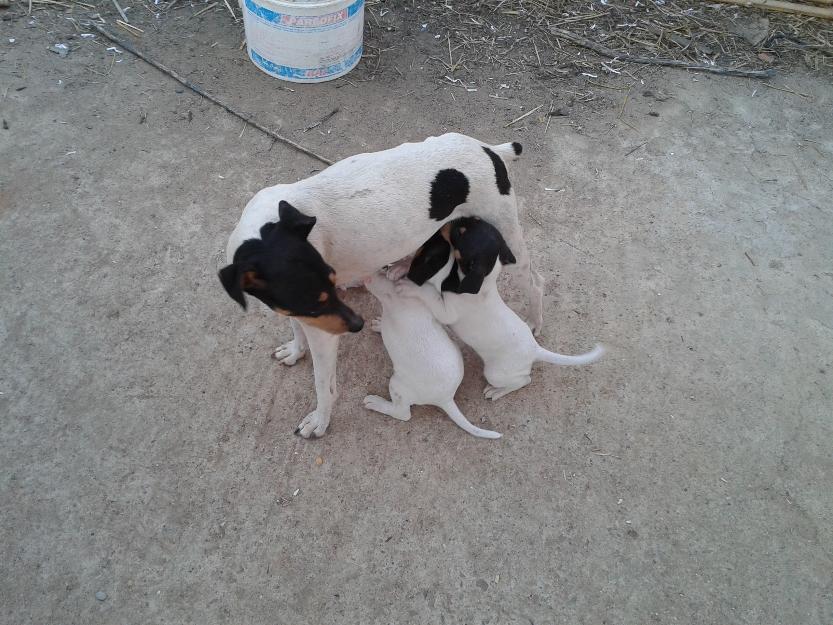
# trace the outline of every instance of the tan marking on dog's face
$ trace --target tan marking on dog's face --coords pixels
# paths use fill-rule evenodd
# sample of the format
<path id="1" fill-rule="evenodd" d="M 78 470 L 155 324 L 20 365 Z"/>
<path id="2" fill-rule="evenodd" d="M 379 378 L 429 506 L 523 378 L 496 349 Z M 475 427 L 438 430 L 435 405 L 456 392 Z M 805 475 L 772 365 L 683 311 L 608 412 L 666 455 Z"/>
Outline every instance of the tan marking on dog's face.
<path id="1" fill-rule="evenodd" d="M 241 281 L 241 286 L 243 290 L 254 288 L 258 288 L 262 289 L 266 287 L 266 283 L 261 279 L 255 271 L 247 271 L 243 273 Z"/>
<path id="2" fill-rule="evenodd" d="M 450 237 L 451 223 L 445 223 L 440 229 L 441 236 L 448 242 L 450 243 Z"/>
<path id="3" fill-rule="evenodd" d="M 329 314 L 316 317 L 308 317 L 300 316 L 296 317 L 297 320 L 308 325 L 325 331 L 331 334 L 338 335 L 346 333 L 348 330 L 346 320 L 335 314 Z"/>
<path id="4" fill-rule="evenodd" d="M 459 234 L 465 234 L 466 230 L 467 229 L 463 226 L 462 225 L 459 229 Z"/>
<path id="5" fill-rule="evenodd" d="M 273 310 L 277 313 L 282 315 L 285 316 L 291 317 L 292 313 L 288 310 L 280 308 L 274 308 Z"/>
<path id="6" fill-rule="evenodd" d="M 453 254 L 454 258 L 459 261 L 462 257 L 460 251 L 456 249 L 454 249 Z"/>
<path id="7" fill-rule="evenodd" d="M 319 294 L 318 301 L 323 303 L 324 302 L 328 301 L 329 297 L 329 294 L 325 291 L 323 291 Z"/>
<path id="8" fill-rule="evenodd" d="M 333 272 L 329 274 L 329 278 L 330 282 L 334 285 L 336 285 L 337 281 L 337 277 L 335 272 Z"/>

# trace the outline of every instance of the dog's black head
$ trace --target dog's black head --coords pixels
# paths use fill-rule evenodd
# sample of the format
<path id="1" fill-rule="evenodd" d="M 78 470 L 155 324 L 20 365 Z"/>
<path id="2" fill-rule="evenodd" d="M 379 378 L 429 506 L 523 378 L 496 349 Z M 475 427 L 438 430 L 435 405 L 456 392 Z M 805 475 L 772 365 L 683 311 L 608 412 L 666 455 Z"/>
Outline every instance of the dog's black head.
<path id="1" fill-rule="evenodd" d="M 493 270 L 498 258 L 502 265 L 514 264 L 516 260 L 499 231 L 489 223 L 476 217 L 465 217 L 450 222 L 449 239 L 455 259 L 455 265 L 442 285 L 442 290 L 458 293 L 476 294 L 480 291 L 483 281 Z"/>
<path id="2" fill-rule="evenodd" d="M 303 214 L 287 202 L 281 201 L 279 207 L 279 222 L 266 224 L 260 228 L 260 239 L 248 239 L 236 250 L 232 264 L 220 270 L 219 277 L 228 294 L 245 309 L 246 305 L 244 292 L 255 297 L 280 314 L 295 317 L 300 321 L 334 334 L 360 331 L 364 321 L 339 299 L 335 290 L 336 274 L 307 239 L 317 219 Z"/>
<path id="3" fill-rule="evenodd" d="M 420 247 L 412 260 L 407 277 L 416 284 L 421 286 L 447 264 L 451 253 L 451 246 L 447 238 L 450 225 L 447 224 Z"/>

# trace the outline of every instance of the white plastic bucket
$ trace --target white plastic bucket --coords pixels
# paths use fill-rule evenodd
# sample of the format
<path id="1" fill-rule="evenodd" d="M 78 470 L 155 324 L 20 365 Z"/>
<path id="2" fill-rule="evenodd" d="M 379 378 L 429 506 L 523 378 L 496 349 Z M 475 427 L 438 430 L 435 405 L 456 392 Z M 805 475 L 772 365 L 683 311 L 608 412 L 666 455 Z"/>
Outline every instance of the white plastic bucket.
<path id="1" fill-rule="evenodd" d="M 241 0 L 249 56 L 253 63 L 269 75 L 292 82 L 320 82 L 336 78 L 349 72 L 360 60 L 362 53 L 364 13 L 364 0 Z"/>

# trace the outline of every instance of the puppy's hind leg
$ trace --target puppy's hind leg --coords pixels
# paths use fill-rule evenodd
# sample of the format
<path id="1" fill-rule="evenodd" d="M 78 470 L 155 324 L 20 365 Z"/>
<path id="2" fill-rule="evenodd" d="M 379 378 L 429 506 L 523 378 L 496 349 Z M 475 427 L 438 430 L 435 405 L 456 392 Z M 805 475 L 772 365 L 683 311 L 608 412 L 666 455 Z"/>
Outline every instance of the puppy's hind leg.
<path id="1" fill-rule="evenodd" d="M 293 330 L 294 336 L 292 340 L 276 348 L 272 355 L 279 362 L 290 367 L 306 355 L 308 348 L 308 342 L 302 326 L 298 321 L 290 318 L 290 323 Z"/>
<path id="2" fill-rule="evenodd" d="M 514 381 L 505 384 L 501 386 L 497 386 L 487 385 L 484 389 L 484 396 L 488 399 L 494 401 L 508 394 L 526 386 L 531 383 L 531 376 L 523 376 Z"/>
<path id="3" fill-rule="evenodd" d="M 497 432 L 483 429 L 473 425 L 467 419 L 461 412 L 453 400 L 439 407 L 449 416 L 454 423 L 467 432 L 476 437 L 490 439 L 495 439 L 499 438 L 503 435 Z"/>
<path id="4" fill-rule="evenodd" d="M 366 408 L 386 415 L 402 421 L 407 421 L 411 419 L 410 404 L 404 398 L 399 389 L 399 382 L 394 374 L 391 379 L 389 385 L 389 389 L 392 401 L 385 400 L 384 398 L 374 395 L 369 395 L 364 398 L 363 403 Z"/>

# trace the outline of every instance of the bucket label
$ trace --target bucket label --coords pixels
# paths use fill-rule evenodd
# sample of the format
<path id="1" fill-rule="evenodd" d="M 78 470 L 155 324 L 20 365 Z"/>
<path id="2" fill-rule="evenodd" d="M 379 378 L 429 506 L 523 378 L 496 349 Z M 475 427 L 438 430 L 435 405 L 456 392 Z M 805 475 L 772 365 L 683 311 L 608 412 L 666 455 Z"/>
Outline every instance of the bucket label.
<path id="1" fill-rule="evenodd" d="M 278 77 L 298 81 L 318 81 L 350 70 L 359 61 L 363 49 L 361 44 L 353 53 L 339 62 L 325 66 L 313 68 L 296 68 L 277 64 L 265 58 L 250 48 L 250 59 L 268 73 Z"/>
<path id="2" fill-rule="evenodd" d="M 322 15 L 311 15 L 307 16 L 279 13 L 257 4 L 252 0 L 245 0 L 245 7 L 253 16 L 267 23 L 272 27 L 281 30 L 296 32 L 318 32 L 340 27 L 344 22 L 354 17 L 363 8 L 364 0 L 358 0 L 349 6 L 338 11 Z"/>

